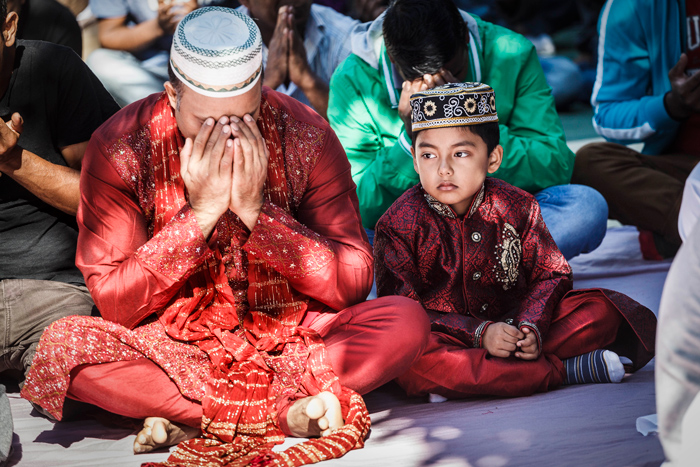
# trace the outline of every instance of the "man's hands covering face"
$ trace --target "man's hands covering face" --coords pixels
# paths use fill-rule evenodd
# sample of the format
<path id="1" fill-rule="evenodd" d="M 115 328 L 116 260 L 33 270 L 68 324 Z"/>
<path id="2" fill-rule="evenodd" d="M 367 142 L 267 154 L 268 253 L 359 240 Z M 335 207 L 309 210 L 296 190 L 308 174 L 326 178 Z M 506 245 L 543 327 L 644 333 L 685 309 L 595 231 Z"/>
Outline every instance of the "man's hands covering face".
<path id="1" fill-rule="evenodd" d="M 231 128 L 235 137 L 234 146 L 233 178 L 232 182 L 229 208 L 245 223 L 251 232 L 256 223 L 263 204 L 263 190 L 267 175 L 269 153 L 266 143 L 259 130 L 255 121 L 251 116 L 246 114 L 241 121 L 236 117 L 231 117 Z"/>
<path id="2" fill-rule="evenodd" d="M 181 174 L 189 195 L 189 202 L 205 238 L 209 237 L 220 217 L 230 208 L 252 231 L 263 204 L 263 189 L 267 174 L 267 166 L 269 154 L 264 140 L 251 116 L 246 115 L 242 121 L 236 117 L 221 117 L 216 123 L 211 117 L 204 122 L 193 142 L 189 137 L 180 153 Z"/>

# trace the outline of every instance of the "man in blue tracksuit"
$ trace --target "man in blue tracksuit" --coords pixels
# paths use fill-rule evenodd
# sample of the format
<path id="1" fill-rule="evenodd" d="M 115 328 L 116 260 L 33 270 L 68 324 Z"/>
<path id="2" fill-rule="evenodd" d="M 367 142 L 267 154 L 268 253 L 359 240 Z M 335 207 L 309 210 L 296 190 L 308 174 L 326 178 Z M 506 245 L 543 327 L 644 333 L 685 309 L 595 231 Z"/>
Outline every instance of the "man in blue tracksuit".
<path id="1" fill-rule="evenodd" d="M 591 100 L 595 110 L 593 124 L 597 132 L 610 142 L 589 144 L 577 152 L 572 183 L 586 184 L 600 191 L 609 203 L 610 217 L 639 228 L 642 251 L 647 259 L 658 259 L 673 255 L 681 242 L 677 227 L 684 182 L 700 158 L 700 95 L 700 66 L 700 0 L 608 0 L 602 10 L 599 21 L 599 54 L 596 80 Z M 641 154 L 623 145 L 644 142 Z"/>

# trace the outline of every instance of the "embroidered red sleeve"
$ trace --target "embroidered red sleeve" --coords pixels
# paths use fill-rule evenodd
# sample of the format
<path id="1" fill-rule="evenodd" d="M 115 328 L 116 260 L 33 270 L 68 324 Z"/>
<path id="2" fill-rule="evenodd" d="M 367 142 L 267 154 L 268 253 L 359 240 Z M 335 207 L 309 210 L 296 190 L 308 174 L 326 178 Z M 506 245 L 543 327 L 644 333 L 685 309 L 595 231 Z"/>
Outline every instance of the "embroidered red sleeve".
<path id="1" fill-rule="evenodd" d="M 145 264 L 172 280 L 180 280 L 185 277 L 189 277 L 211 251 L 206 243 L 191 207 L 187 204 L 172 219 L 169 224 L 147 242 L 137 249 L 135 256 Z"/>
<path id="2" fill-rule="evenodd" d="M 243 247 L 248 253 L 262 259 L 274 269 L 288 278 L 293 279 L 303 278 L 320 270 L 332 262 L 335 258 L 335 254 L 328 240 L 300 223 L 288 213 L 272 203 L 265 201 L 257 223 Z"/>

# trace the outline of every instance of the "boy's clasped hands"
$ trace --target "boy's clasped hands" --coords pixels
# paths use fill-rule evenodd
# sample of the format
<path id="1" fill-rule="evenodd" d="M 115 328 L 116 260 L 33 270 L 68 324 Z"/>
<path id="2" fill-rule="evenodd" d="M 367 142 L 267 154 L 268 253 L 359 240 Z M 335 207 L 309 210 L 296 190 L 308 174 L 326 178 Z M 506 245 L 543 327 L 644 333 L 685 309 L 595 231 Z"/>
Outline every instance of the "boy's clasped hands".
<path id="1" fill-rule="evenodd" d="M 482 343 L 483 348 L 491 355 L 495 357 L 507 358 L 513 355 L 518 358 L 525 360 L 534 360 L 538 358 L 540 351 L 535 333 L 530 329 L 524 326 L 521 331 L 516 327 L 502 322 L 493 323 L 487 327 L 484 333 Z"/>

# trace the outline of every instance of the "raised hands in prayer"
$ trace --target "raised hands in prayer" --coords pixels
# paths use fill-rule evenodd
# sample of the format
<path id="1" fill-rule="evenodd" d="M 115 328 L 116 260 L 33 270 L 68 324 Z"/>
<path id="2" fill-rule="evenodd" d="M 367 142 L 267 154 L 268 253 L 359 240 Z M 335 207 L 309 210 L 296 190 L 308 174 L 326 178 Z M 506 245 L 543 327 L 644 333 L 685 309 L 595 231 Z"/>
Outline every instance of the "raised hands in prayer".
<path id="1" fill-rule="evenodd" d="M 683 120 L 689 117 L 693 113 L 700 111 L 700 73 L 696 73 L 689 75 L 685 72 L 689 61 L 687 56 L 684 52 L 674 67 L 670 70 L 668 74 L 671 85 L 671 91 L 667 92 L 664 98 L 664 104 L 670 116 L 677 120 Z"/>
<path id="2" fill-rule="evenodd" d="M 303 89 L 309 86 L 304 81 L 315 80 L 313 73 L 309 65 L 304 44 L 304 39 L 296 28 L 289 26 L 287 29 L 287 36 L 289 56 L 288 65 L 289 80 Z M 293 7 L 287 7 L 289 12 L 287 15 L 287 21 L 288 25 L 294 25 Z"/>
<path id="3" fill-rule="evenodd" d="M 276 25 L 268 47 L 268 56 L 264 84 L 274 89 L 283 84 L 288 84 L 292 82 L 303 89 L 306 81 L 314 78 L 308 62 L 302 36 L 295 26 L 294 6 L 283 6 L 279 8 Z"/>
<path id="4" fill-rule="evenodd" d="M 434 74 L 424 74 L 423 76 L 412 81 L 407 80 L 403 82 L 398 108 L 399 115 L 403 122 L 407 133 L 410 137 L 412 135 L 411 126 L 411 115 L 410 98 L 412 94 L 437 87 L 449 83 L 458 82 L 451 72 L 443 68 Z"/>
<path id="5" fill-rule="evenodd" d="M 284 6 L 279 8 L 276 25 L 272 37 L 268 46 L 268 55 L 264 78 L 264 84 L 270 88 L 275 89 L 282 84 L 287 83 L 289 78 L 288 66 L 289 58 L 289 49 L 288 30 L 290 26 L 287 13 L 290 7 Z"/>

